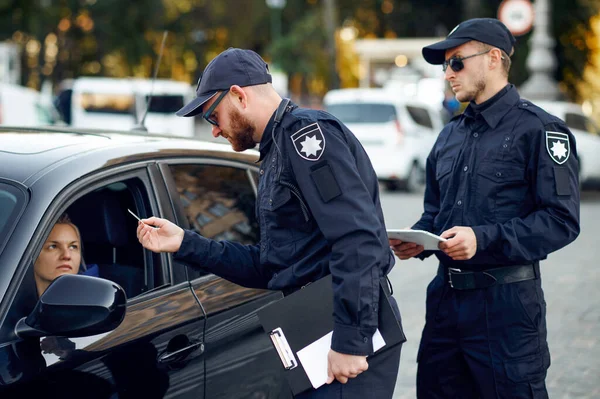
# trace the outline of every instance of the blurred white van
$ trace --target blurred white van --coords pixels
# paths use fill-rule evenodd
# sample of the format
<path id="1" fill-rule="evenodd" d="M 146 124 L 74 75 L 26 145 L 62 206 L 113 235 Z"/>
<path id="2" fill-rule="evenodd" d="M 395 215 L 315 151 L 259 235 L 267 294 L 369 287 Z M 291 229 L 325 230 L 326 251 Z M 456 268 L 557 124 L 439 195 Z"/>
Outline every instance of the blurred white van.
<path id="1" fill-rule="evenodd" d="M 49 99 L 45 99 L 41 93 L 37 91 L 27 87 L 6 83 L 0 83 L 0 124 L 14 126 L 40 126 L 54 124 L 56 117 L 52 112 L 52 106 Z"/>
<path id="2" fill-rule="evenodd" d="M 338 118 L 353 132 L 367 152 L 378 178 L 390 191 L 401 187 L 408 191 L 418 190 L 423 185 L 426 159 L 443 125 L 442 117 L 439 109 L 431 105 L 418 100 L 407 98 L 402 93 L 386 89 L 363 88 L 361 89 L 343 89 L 328 91 L 323 100 L 324 109 Z"/>
<path id="3" fill-rule="evenodd" d="M 144 124 L 149 132 L 178 136 L 194 137 L 194 118 L 184 118 L 175 116 L 175 112 L 194 97 L 194 90 L 190 85 L 178 81 L 158 79 L 152 83 L 152 79 L 122 78 L 124 79 L 83 77 L 74 80 L 72 86 L 71 93 L 66 95 L 62 93 L 59 97 L 64 106 L 69 107 L 70 113 L 66 122 L 75 127 L 114 130 L 130 130 L 140 122 L 146 110 L 149 98 L 152 97 Z M 64 108 L 61 113 L 65 115 Z"/>

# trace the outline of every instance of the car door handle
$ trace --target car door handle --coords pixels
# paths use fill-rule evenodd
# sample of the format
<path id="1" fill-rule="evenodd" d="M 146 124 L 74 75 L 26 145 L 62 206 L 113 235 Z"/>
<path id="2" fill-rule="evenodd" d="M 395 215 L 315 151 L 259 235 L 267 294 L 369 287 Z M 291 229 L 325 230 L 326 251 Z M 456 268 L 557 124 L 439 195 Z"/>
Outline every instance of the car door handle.
<path id="1" fill-rule="evenodd" d="M 159 356 L 158 361 L 159 363 L 164 364 L 176 361 L 180 361 L 182 360 L 196 350 L 200 350 L 201 355 L 204 351 L 204 346 L 203 342 L 196 342 L 185 347 L 172 352 L 166 352 Z"/>

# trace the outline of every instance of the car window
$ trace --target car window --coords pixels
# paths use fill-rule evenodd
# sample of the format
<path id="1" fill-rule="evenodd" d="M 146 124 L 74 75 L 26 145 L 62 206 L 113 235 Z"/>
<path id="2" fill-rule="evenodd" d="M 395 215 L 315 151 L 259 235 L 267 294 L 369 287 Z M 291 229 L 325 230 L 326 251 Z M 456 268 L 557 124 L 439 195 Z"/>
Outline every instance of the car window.
<path id="1" fill-rule="evenodd" d="M 151 100 L 150 105 L 148 112 L 155 113 L 159 113 L 170 114 L 174 113 L 183 107 L 184 103 L 184 97 L 181 95 L 153 95 Z M 146 96 L 146 104 L 148 101 L 150 96 Z"/>
<path id="2" fill-rule="evenodd" d="M 191 229 L 205 237 L 217 240 L 227 240 L 239 242 L 243 244 L 256 244 L 259 240 L 259 229 L 255 214 L 255 196 L 251 181 L 246 169 L 216 165 L 193 165 L 169 165 L 183 207 Z"/>
<path id="3" fill-rule="evenodd" d="M 10 231 L 13 227 L 20 212 L 26 204 L 26 196 L 24 192 L 16 187 L 5 183 L 0 182 L 0 253 L 1 253 L 6 242 Z"/>
<path id="4" fill-rule="evenodd" d="M 410 116 L 415 122 L 417 124 L 424 127 L 429 128 L 433 128 L 433 123 L 431 119 L 430 115 L 427 109 L 422 107 L 416 106 L 412 106 L 408 105 L 406 108 Z"/>
<path id="5" fill-rule="evenodd" d="M 341 103 L 337 104 L 329 104 L 325 107 L 327 111 L 336 117 L 342 122 L 346 124 L 353 123 L 384 123 L 396 120 L 397 116 L 395 106 L 391 104 L 379 103 Z"/>
<path id="6" fill-rule="evenodd" d="M 167 283 L 167 277 L 163 275 L 160 259 L 160 255 L 145 251 L 138 241 L 136 236 L 137 220 L 129 214 L 128 208 L 142 218 L 151 216 L 147 191 L 142 181 L 138 178 L 130 178 L 102 186 L 82 196 L 66 209 L 66 213 L 79 230 L 81 235 L 84 274 L 100 277 L 116 282 L 125 290 L 128 299 L 133 298 L 147 291 Z"/>
<path id="7" fill-rule="evenodd" d="M 88 93 L 82 93 L 80 96 L 80 105 L 85 111 L 91 113 L 130 114 L 133 109 L 135 101 L 133 95 L 121 94 L 110 94 Z"/>
<path id="8" fill-rule="evenodd" d="M 592 120 L 584 115 L 579 114 L 575 113 L 566 113 L 565 121 L 568 127 L 572 129 L 575 129 L 587 132 L 592 134 L 599 135 L 600 133 L 598 128 Z"/>

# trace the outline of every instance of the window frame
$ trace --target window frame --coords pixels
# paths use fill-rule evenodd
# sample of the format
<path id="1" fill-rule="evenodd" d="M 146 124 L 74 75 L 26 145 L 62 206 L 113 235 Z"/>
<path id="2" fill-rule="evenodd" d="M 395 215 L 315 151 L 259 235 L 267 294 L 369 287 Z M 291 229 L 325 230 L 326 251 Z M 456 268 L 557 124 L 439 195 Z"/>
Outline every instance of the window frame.
<path id="1" fill-rule="evenodd" d="M 185 210 L 181 202 L 175 181 L 169 166 L 176 165 L 220 166 L 239 169 L 244 171 L 254 194 L 255 206 L 257 198 L 257 183 L 253 175 L 258 176 L 259 166 L 239 161 L 222 159 L 207 157 L 198 157 L 194 158 L 186 157 L 180 157 L 159 161 L 158 165 L 169 194 L 171 206 L 175 215 L 176 223 L 181 227 L 189 230 L 191 227 L 188 222 Z M 173 265 L 180 265 L 187 268 L 190 275 L 190 281 L 194 281 L 200 278 L 204 278 L 207 276 L 213 276 L 213 273 L 199 271 L 188 267 L 181 263 L 174 261 L 171 254 L 168 254 L 172 261 Z"/>

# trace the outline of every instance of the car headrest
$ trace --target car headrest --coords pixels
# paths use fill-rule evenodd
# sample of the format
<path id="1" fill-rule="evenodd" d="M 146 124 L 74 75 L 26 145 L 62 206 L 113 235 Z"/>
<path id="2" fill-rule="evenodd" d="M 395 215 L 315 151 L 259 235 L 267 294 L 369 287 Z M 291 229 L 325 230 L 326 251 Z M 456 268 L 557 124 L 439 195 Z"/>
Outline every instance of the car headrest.
<path id="1" fill-rule="evenodd" d="M 125 230 L 126 222 L 125 212 L 114 193 L 108 192 L 98 192 L 86 196 L 86 200 L 72 206 L 68 211 L 71 219 L 77 226 L 81 233 L 83 242 L 98 244 L 107 244 L 114 247 L 118 247 L 127 245 L 128 241 L 127 235 Z"/>

